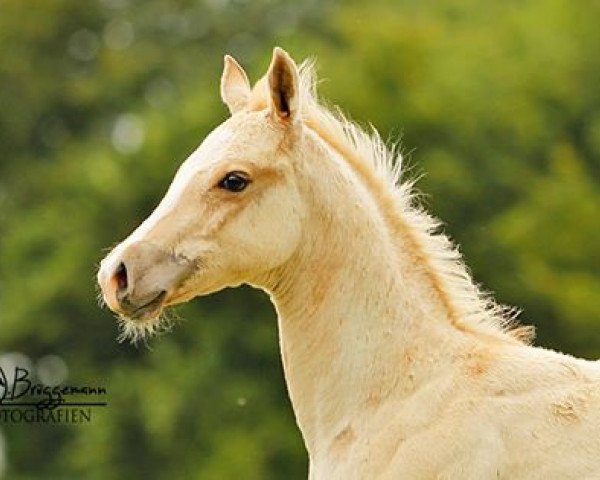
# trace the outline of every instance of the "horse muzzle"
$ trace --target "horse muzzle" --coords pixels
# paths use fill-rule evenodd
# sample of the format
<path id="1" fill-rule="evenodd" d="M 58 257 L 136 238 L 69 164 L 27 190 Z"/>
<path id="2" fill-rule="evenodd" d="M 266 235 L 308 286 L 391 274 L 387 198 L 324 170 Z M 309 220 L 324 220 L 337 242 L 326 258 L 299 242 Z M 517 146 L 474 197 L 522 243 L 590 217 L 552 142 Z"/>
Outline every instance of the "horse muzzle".
<path id="1" fill-rule="evenodd" d="M 141 321 L 158 316 L 170 294 L 176 290 L 186 278 L 190 276 L 195 269 L 194 263 L 184 258 L 176 256 L 151 242 L 143 241 L 137 241 L 124 247 L 118 246 L 102 261 L 98 276 L 98 281 L 106 304 L 114 312 L 131 319 Z"/>

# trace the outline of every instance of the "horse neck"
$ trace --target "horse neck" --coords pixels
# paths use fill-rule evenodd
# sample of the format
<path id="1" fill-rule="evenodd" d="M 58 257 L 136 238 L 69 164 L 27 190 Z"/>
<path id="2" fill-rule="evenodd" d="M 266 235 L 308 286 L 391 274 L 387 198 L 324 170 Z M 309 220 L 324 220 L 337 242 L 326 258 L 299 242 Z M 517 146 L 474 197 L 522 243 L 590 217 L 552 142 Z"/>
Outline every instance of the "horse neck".
<path id="1" fill-rule="evenodd" d="M 305 182 L 310 190 L 305 192 L 305 198 L 316 200 L 308 207 L 306 237 L 297 253 L 267 284 L 278 314 L 281 353 L 287 385 L 298 423 L 310 454 L 314 457 L 346 426 L 393 396 L 407 395 L 431 374 L 437 364 L 434 359 L 449 356 L 460 347 L 461 335 L 448 321 L 446 312 L 413 259 L 403 252 L 401 237 L 392 239 L 372 199 L 360 183 L 347 177 L 341 181 L 334 170 L 317 173 Z M 333 180 L 325 185 L 322 180 L 328 178 Z M 333 162 L 325 162 L 331 169 Z"/>

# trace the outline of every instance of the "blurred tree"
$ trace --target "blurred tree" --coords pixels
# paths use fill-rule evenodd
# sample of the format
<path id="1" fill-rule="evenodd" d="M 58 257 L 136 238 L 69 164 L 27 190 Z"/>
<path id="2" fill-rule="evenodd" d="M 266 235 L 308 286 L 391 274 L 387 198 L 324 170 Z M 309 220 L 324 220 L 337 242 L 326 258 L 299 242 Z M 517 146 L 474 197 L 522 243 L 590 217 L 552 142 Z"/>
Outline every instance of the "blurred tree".
<path id="1" fill-rule="evenodd" d="M 152 350 L 117 344 L 115 323 L 95 305 L 94 272 L 104 248 L 127 235 L 154 208 L 178 165 L 208 131 L 227 115 L 217 93 L 223 52 L 234 53 L 255 77 L 265 70 L 273 44 L 282 44 L 298 58 L 316 54 L 323 77 L 322 92 L 363 122 L 372 121 L 386 136 L 401 133 L 410 162 L 428 174 L 420 187 L 432 196 L 429 202 L 461 244 L 478 280 L 497 292 L 501 300 L 524 308 L 524 321 L 538 325 L 541 343 L 591 357 L 600 357 L 600 336 L 598 332 L 600 243 L 598 239 L 600 122 L 599 5 L 584 0 L 488 3 L 470 0 L 428 1 L 317 2 L 218 0 L 172 2 L 121 0 L 82 2 L 71 0 L 3 1 L 0 5 L 0 255 L 0 352 L 22 352 L 35 360 L 48 353 L 60 354 L 70 368 L 69 382 L 106 384 L 110 406 L 86 426 L 0 425 L 7 449 L 7 478 L 175 479 L 303 478 L 307 461 L 287 400 L 279 360 L 274 315 L 266 297 L 246 289 L 224 292 L 179 308 L 180 324 L 169 334 L 152 341 Z"/>
<path id="2" fill-rule="evenodd" d="M 420 186 L 428 195 L 427 202 L 446 223 L 448 231 L 462 246 L 476 279 L 497 293 L 500 300 L 523 308 L 522 320 L 537 326 L 539 343 L 593 358 L 600 356 L 600 340 L 597 327 L 600 239 L 591 233 L 599 229 L 600 133 L 600 34 L 595 26 L 600 15 L 600 6 L 583 0 L 572 2 L 558 1 L 483 3 L 470 0 L 453 0 L 446 2 L 404 2 L 400 9 L 385 0 L 368 3 L 356 2 L 336 12 L 334 20 L 336 43 L 322 49 L 319 43 L 306 46 L 319 51 L 320 62 L 331 81 L 322 83 L 324 95 L 348 109 L 355 118 L 372 121 L 385 134 L 397 135 L 400 128 L 409 166 L 420 165 L 417 170 L 409 168 L 409 175 L 427 173 Z"/>
<path id="3" fill-rule="evenodd" d="M 94 280 L 96 265 L 106 246 L 122 238 L 146 216 L 163 193 L 176 167 L 210 129 L 225 117 L 226 109 L 221 105 L 217 90 L 223 54 L 228 51 L 255 68 L 265 67 L 256 60 L 267 59 L 274 37 L 283 41 L 298 28 L 319 34 L 327 2 L 210 2 L 180 1 L 170 5 L 157 1 L 107 0 L 89 3 L 68 0 L 30 2 L 6 1 L 0 5 L 0 47 L 4 53 L 0 67 L 0 143 L 2 151 L 0 167 L 0 300 L 1 350 L 23 352 L 34 360 L 49 352 L 60 354 L 71 368 L 70 382 L 106 384 L 110 392 L 110 408 L 88 426 L 3 425 L 10 478 L 212 478 L 289 476 L 306 468 L 302 445 L 287 400 L 278 357 L 274 314 L 263 297 L 253 293 L 226 293 L 182 310 L 182 317 L 196 320 L 156 345 L 155 351 L 116 344 L 116 328 L 109 315 L 97 307 Z"/>

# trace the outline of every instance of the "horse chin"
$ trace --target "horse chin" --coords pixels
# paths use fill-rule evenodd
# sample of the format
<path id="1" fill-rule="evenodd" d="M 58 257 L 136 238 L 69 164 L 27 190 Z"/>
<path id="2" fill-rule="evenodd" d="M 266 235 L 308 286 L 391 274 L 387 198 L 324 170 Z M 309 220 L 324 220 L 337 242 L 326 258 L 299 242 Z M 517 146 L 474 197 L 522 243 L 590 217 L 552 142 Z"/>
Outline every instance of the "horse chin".
<path id="1" fill-rule="evenodd" d="M 118 338 L 120 342 L 128 341 L 135 344 L 141 341 L 145 341 L 150 337 L 158 333 L 166 331 L 170 329 L 171 323 L 164 314 L 166 304 L 162 303 L 152 308 L 139 313 L 134 316 L 118 315 L 117 319 L 120 331 Z"/>
<path id="2" fill-rule="evenodd" d="M 119 341 L 129 341 L 135 344 L 141 341 L 146 341 L 150 336 L 170 330 L 173 322 L 165 313 L 168 307 L 187 302 L 196 297 L 205 296 L 223 289 L 230 285 L 205 285 L 203 289 L 196 284 L 194 287 L 183 285 L 172 293 L 159 298 L 157 302 L 152 303 L 135 312 L 135 314 L 131 315 L 118 314 L 117 318 L 120 329 L 119 337 Z"/>

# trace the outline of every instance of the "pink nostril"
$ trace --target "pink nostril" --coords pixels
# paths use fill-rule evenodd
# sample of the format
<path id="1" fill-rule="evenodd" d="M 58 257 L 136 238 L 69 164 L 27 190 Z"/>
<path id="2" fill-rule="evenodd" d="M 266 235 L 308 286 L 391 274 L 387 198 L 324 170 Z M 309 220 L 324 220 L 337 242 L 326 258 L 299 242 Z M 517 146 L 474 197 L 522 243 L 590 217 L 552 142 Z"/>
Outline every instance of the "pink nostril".
<path id="1" fill-rule="evenodd" d="M 117 289 L 120 293 L 124 291 L 128 288 L 127 271 L 125 265 L 121 262 L 117 268 L 114 277 L 116 280 L 117 285 Z"/>

